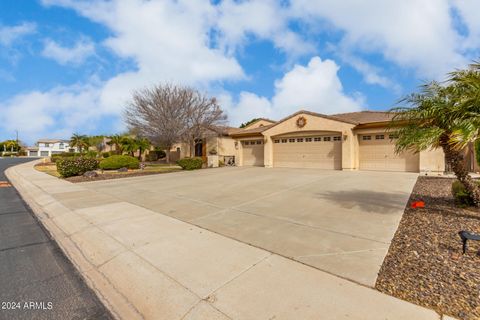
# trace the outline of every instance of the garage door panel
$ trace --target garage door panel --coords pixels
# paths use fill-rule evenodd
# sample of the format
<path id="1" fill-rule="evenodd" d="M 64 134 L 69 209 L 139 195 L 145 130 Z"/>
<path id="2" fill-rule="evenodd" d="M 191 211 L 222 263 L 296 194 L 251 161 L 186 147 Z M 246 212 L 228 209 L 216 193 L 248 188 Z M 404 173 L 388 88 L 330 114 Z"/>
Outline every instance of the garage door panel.
<path id="1" fill-rule="evenodd" d="M 395 143 L 389 139 L 384 135 L 379 133 L 375 133 L 371 134 L 359 135 L 359 169 L 364 170 L 391 171 L 419 172 L 419 155 L 409 152 L 405 152 L 401 154 L 395 154 Z M 376 135 L 382 135 L 385 139 L 377 139 Z M 367 140 L 364 136 L 369 137 Z"/>
<path id="2" fill-rule="evenodd" d="M 258 145 L 256 141 L 250 142 L 250 141 L 242 143 L 243 163 L 244 166 L 263 166 L 264 164 L 264 148 L 263 141 L 260 141 L 260 145 L 259 143 Z"/>
<path id="3" fill-rule="evenodd" d="M 314 141 L 306 142 L 304 137 L 302 142 L 298 142 L 296 139 L 295 142 L 291 142 L 287 139 L 288 142 L 284 143 L 274 143 L 274 167 L 281 167 L 306 168 L 333 169 L 341 169 L 341 141 Z M 329 138 L 333 140 L 333 136 Z"/>

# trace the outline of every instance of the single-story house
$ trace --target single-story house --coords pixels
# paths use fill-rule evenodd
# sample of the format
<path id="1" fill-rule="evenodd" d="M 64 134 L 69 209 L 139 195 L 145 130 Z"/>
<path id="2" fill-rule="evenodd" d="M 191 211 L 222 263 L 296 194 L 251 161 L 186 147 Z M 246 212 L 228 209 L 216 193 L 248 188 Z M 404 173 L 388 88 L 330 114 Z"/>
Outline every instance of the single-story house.
<path id="1" fill-rule="evenodd" d="M 279 121 L 259 119 L 244 128 L 226 128 L 220 133 L 198 141 L 195 147 L 195 156 L 200 156 L 205 159 L 211 154 L 210 150 L 215 149 L 220 161 L 233 157 L 237 166 L 289 167 L 294 168 L 312 168 L 338 170 L 369 170 L 442 173 L 446 171 L 444 152 L 440 149 L 423 151 L 419 153 L 405 152 L 401 154 L 395 154 L 395 137 L 387 129 L 393 115 L 389 112 L 365 111 L 327 115 L 301 110 Z M 465 159 L 467 167 L 472 171 L 478 170 L 471 146 L 465 150 Z M 189 148 L 184 144 L 178 144 L 172 150 L 177 153 L 179 159 L 190 155 Z"/>

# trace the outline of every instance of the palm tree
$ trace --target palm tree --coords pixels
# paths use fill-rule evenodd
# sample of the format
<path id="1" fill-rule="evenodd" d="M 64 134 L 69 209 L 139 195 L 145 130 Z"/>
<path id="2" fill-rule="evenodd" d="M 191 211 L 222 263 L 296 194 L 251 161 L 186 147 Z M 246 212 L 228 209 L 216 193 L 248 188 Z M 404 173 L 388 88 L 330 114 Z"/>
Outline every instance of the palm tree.
<path id="1" fill-rule="evenodd" d="M 90 145 L 88 139 L 89 138 L 85 135 L 81 135 L 74 133 L 76 134 L 73 134 L 70 140 L 70 146 L 78 148 L 80 153 L 82 153 L 83 149 L 87 150 Z"/>
<path id="2" fill-rule="evenodd" d="M 400 152 L 408 150 L 418 152 L 432 148 L 442 148 L 445 154 L 446 163 L 451 167 L 458 180 L 463 184 L 471 196 L 475 206 L 480 206 L 480 190 L 478 185 L 469 175 L 464 163 L 462 149 L 471 142 L 475 141 L 478 135 L 480 113 L 478 104 L 474 107 L 465 102 L 479 95 L 479 92 L 469 92 L 463 88 L 458 73 L 452 75 L 449 81 L 444 84 L 433 82 L 423 85 L 420 92 L 411 94 L 404 98 L 399 102 L 408 104 L 408 107 L 398 107 L 391 110 L 394 114 L 391 125 L 392 133 L 398 137 L 396 141 L 396 151 Z M 468 105 L 475 112 L 466 113 Z"/>
<path id="3" fill-rule="evenodd" d="M 138 150 L 137 141 L 134 139 L 130 137 L 126 136 L 124 136 L 121 141 L 120 144 L 122 146 L 122 150 L 128 153 L 133 157 L 136 150 L 137 151 Z"/>
<path id="4" fill-rule="evenodd" d="M 141 161 L 143 152 L 149 148 L 150 148 L 151 144 L 149 140 L 145 138 L 138 138 L 134 140 L 136 140 L 136 143 L 139 153 L 138 159 Z"/>
<path id="5" fill-rule="evenodd" d="M 123 149 L 122 142 L 125 137 L 122 135 L 121 135 L 115 134 L 117 135 L 109 136 L 110 140 L 107 144 L 115 147 L 115 150 L 117 154 L 121 154 L 123 153 Z"/>

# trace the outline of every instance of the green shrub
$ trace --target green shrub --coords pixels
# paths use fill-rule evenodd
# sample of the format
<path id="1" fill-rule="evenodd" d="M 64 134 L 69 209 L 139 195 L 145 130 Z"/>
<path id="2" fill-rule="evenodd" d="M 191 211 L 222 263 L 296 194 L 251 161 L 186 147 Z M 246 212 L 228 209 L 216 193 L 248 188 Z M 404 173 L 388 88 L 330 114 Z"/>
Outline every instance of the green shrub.
<path id="1" fill-rule="evenodd" d="M 96 152 L 98 151 L 89 150 L 91 151 L 86 152 L 85 157 L 90 158 L 97 158 L 98 153 Z"/>
<path id="2" fill-rule="evenodd" d="M 195 158 L 184 158 L 177 161 L 177 164 L 184 170 L 189 170 L 200 169 L 202 168 L 203 162 L 202 158 L 198 157 L 193 157 Z"/>
<path id="3" fill-rule="evenodd" d="M 110 152 L 103 152 L 102 155 L 103 158 L 107 158 L 110 157 L 111 153 L 110 155 Z"/>
<path id="4" fill-rule="evenodd" d="M 57 160 L 56 162 L 57 170 L 61 176 L 65 178 L 73 176 L 83 175 L 85 172 L 94 170 L 98 168 L 98 160 L 94 159 L 82 157 L 75 158 L 74 156 L 69 158 L 65 157 Z"/>
<path id="5" fill-rule="evenodd" d="M 6 157 L 14 157 L 18 155 L 16 153 L 6 152 L 1 156 Z"/>
<path id="6" fill-rule="evenodd" d="M 456 180 L 452 183 L 452 194 L 454 198 L 456 204 L 460 206 L 473 206 L 474 204 L 471 196 L 464 186 L 460 181 Z M 480 185 L 480 181 L 475 180 L 476 183 Z"/>
<path id="7" fill-rule="evenodd" d="M 51 162 L 55 163 L 60 159 L 72 159 L 77 158 L 82 156 L 83 155 L 79 153 L 69 152 L 63 152 L 65 153 L 55 154 L 51 155 L 50 160 L 51 158 Z"/>
<path id="8" fill-rule="evenodd" d="M 159 149 L 153 151 L 156 153 L 157 157 L 157 159 L 161 159 L 166 157 L 166 154 L 164 150 L 157 150 Z"/>
<path id="9" fill-rule="evenodd" d="M 100 163 L 100 168 L 104 170 L 114 170 L 126 167 L 126 168 L 131 169 L 138 169 L 140 165 L 140 163 L 138 159 L 130 156 L 124 155 L 114 155 L 102 160 Z"/>
<path id="10" fill-rule="evenodd" d="M 157 153 L 154 151 L 150 151 L 146 156 L 147 161 L 157 161 L 158 159 Z"/>

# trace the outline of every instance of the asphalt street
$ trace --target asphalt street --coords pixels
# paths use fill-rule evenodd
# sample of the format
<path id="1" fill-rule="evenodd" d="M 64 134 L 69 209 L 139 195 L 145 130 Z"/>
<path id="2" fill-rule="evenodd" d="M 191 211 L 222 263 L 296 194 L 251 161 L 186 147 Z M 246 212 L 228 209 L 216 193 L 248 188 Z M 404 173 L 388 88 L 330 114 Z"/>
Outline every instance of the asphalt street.
<path id="1" fill-rule="evenodd" d="M 75 268 L 61 251 L 55 241 L 50 238 L 48 234 L 39 223 L 30 209 L 24 202 L 14 188 L 5 183 L 7 179 L 3 172 L 9 167 L 32 159 L 0 158 L 0 319 L 63 319 L 112 319 L 112 317 L 93 292 L 86 285 Z"/>

